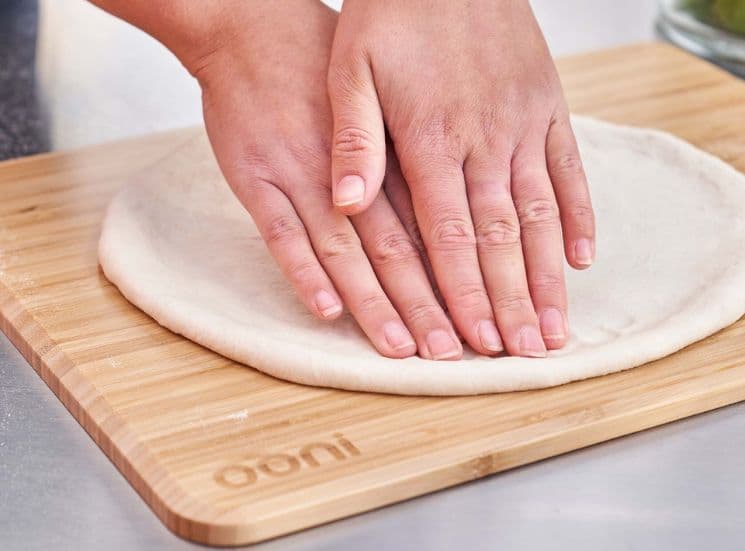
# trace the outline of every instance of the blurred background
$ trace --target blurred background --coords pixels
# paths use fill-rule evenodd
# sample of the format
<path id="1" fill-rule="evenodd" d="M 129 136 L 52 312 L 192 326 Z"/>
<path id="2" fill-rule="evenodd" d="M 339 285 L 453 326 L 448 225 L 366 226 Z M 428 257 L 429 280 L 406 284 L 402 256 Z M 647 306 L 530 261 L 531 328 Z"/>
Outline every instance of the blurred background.
<path id="1" fill-rule="evenodd" d="M 173 56 L 161 45 L 138 30 L 106 14 L 83 0 L 0 0 L 0 159 L 53 149 L 68 149 L 143 133 L 197 124 L 201 119 L 199 88 Z M 539 0 L 530 0 L 554 56 L 559 56 L 635 42 L 662 39 L 671 41 L 745 76 L 745 38 L 736 38 L 745 35 L 745 0 Z M 335 10 L 341 6 L 341 0 L 325 0 Z M 744 62 L 736 67 L 727 61 L 737 57 Z"/>

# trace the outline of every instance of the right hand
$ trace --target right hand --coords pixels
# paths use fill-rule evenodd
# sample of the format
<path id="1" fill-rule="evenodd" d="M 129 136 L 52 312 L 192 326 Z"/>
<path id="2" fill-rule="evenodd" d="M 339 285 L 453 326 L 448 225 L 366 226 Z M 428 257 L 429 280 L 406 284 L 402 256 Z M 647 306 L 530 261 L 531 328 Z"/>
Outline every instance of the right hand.
<path id="1" fill-rule="evenodd" d="M 363 212 L 380 188 L 386 164 L 386 133 L 392 142 L 413 199 L 414 209 L 436 280 L 459 332 L 472 347 L 480 343 L 479 328 L 495 321 L 507 351 L 514 356 L 541 357 L 565 344 L 569 336 L 564 258 L 576 269 L 588 268 L 594 257 L 594 218 L 587 184 L 556 68 L 528 0 L 345 0 L 335 35 L 328 84 L 335 124 L 332 159 L 335 192 L 348 198 L 350 189 L 358 189 L 357 201 L 336 201 L 340 211 L 351 215 Z"/>
<path id="2" fill-rule="evenodd" d="M 326 76 L 337 15 L 319 2 L 289 0 L 257 6 L 238 2 L 229 13 L 233 23 L 223 25 L 215 46 L 202 55 L 183 56 L 182 61 L 202 86 L 205 123 L 217 160 L 230 186 L 252 216 L 268 248 L 306 307 L 322 321 L 339 317 L 345 304 L 380 354 L 398 359 L 418 353 L 428 359 L 456 359 L 462 356 L 462 346 L 453 327 L 436 298 L 414 239 L 415 221 L 408 192 L 394 162 L 390 162 L 387 194 L 382 192 L 367 211 L 351 220 L 333 209 L 330 190 L 332 115 L 326 89 Z M 502 350 L 496 326 L 482 328 L 482 340 L 476 351 L 490 355 Z"/>

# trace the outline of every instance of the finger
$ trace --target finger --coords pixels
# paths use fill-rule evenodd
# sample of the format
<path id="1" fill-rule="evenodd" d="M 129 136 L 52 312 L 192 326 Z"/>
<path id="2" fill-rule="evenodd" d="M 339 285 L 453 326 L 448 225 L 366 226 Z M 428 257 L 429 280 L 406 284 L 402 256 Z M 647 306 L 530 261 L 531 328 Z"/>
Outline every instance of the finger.
<path id="1" fill-rule="evenodd" d="M 543 339 L 549 349 L 561 348 L 565 344 L 568 335 L 566 286 L 564 276 L 561 226 L 558 209 L 547 170 L 543 144 L 537 141 L 533 146 L 526 144 L 518 148 L 513 159 L 512 168 L 512 195 L 520 223 L 522 245 L 528 277 L 528 284 L 534 307 L 538 315 Z"/>
<path id="2" fill-rule="evenodd" d="M 259 231 L 270 252 L 308 310 L 321 319 L 328 320 L 338 318 L 343 309 L 342 301 L 325 271 L 316 257 L 305 229 L 291 203 L 281 190 L 270 183 L 259 183 L 251 187 L 250 201 L 243 201 L 256 224 Z"/>
<path id="3" fill-rule="evenodd" d="M 434 276 L 430 262 L 428 258 L 416 218 L 408 186 L 401 173 L 397 158 L 389 147 L 387 158 L 386 175 L 384 183 L 384 193 L 398 218 L 418 250 L 431 287 L 441 306 L 445 306 Z"/>
<path id="4" fill-rule="evenodd" d="M 365 250 L 386 293 L 416 340 L 420 356 L 434 360 L 460 358 L 449 354 L 441 358 L 439 351 L 441 340 L 447 344 L 459 341 L 450 322 L 438 302 L 429 283 L 418 249 L 398 218 L 385 194 L 379 194 L 371 206 L 363 213 L 357 215 L 352 218 Z"/>
<path id="5" fill-rule="evenodd" d="M 589 267 L 594 260 L 596 244 L 594 215 L 586 177 L 568 115 L 555 119 L 549 128 L 546 143 L 546 157 L 548 170 L 559 208 L 564 237 L 565 256 L 570 265 L 578 270 Z"/>
<path id="6" fill-rule="evenodd" d="M 299 193 L 291 198 L 307 229 L 317 257 L 335 285 L 351 313 L 377 350 L 385 356 L 396 358 L 408 357 L 416 353 L 417 347 L 414 339 L 381 287 L 349 219 L 332 208 L 328 188 L 318 187 L 316 193 Z"/>
<path id="7" fill-rule="evenodd" d="M 514 356 L 541 357 L 546 356 L 546 350 L 540 331 L 537 318 L 529 292 L 521 243 L 520 225 L 511 196 L 510 154 L 508 150 L 501 154 L 473 155 L 467 159 L 464 167 L 471 212 L 473 217 L 480 263 L 499 330 L 507 352 Z"/>
<path id="8" fill-rule="evenodd" d="M 331 61 L 328 76 L 328 90 L 333 112 L 332 175 L 333 203 L 342 212 L 349 215 L 361 212 L 371 204 L 382 186 L 385 170 L 386 154 L 385 131 L 382 114 L 370 68 L 364 55 L 347 56 L 342 62 Z"/>
<path id="9" fill-rule="evenodd" d="M 412 200 L 428 255 L 438 284 L 457 329 L 472 348 L 483 354 L 493 354 L 503 349 L 482 277 L 477 255 L 474 231 L 469 210 L 461 164 L 453 161 L 453 156 L 430 148 L 400 159 L 404 176 L 411 185 Z M 456 354 L 457 348 L 453 342 L 452 353 Z"/>

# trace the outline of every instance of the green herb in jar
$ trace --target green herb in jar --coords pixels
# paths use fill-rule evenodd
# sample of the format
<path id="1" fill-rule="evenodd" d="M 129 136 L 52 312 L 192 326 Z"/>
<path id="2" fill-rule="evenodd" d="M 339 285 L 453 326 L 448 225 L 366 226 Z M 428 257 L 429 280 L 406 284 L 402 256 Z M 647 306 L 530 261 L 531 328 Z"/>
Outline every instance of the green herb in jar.
<path id="1" fill-rule="evenodd" d="M 735 33 L 745 34 L 745 0 L 679 0 L 680 8 L 688 12 L 696 18 L 704 22 L 726 30 Z"/>

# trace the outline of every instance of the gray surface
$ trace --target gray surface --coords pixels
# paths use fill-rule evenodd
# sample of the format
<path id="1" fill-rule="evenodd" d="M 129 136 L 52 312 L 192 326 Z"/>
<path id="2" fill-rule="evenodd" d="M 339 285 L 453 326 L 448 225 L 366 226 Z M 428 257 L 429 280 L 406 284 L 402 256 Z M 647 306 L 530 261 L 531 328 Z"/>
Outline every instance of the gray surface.
<path id="1" fill-rule="evenodd" d="M 745 537 L 745 403 L 614 441 L 264 544 L 256 549 L 517 549 L 623 550 L 628 549 L 744 549 Z M 175 549 L 198 548 L 170 534 L 12 346 L 0 334 L 0 549 L 11 551 L 43 549 Z M 37 69 L 53 148 L 61 149 L 199 121 L 198 92 L 173 60 L 161 48 L 124 25 L 108 19 L 79 0 L 43 0 Z M 578 0 L 533 2 L 555 54 L 650 38 L 653 1 Z M 0 88 L 0 103 L 7 100 Z"/>
<path id="2" fill-rule="evenodd" d="M 37 153 L 44 150 L 48 147 L 45 121 L 40 110 L 37 96 L 35 92 L 35 79 L 34 62 L 36 51 L 37 17 L 37 8 L 35 4 L 24 0 L 4 0 L 0 7 L 0 160 Z"/>

